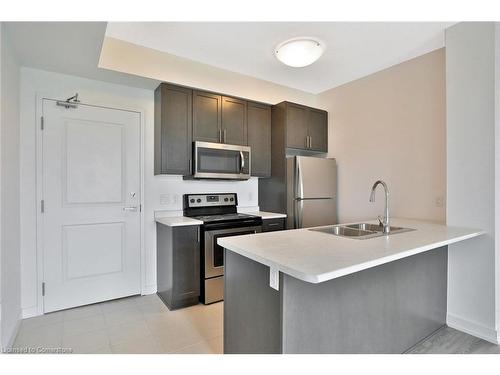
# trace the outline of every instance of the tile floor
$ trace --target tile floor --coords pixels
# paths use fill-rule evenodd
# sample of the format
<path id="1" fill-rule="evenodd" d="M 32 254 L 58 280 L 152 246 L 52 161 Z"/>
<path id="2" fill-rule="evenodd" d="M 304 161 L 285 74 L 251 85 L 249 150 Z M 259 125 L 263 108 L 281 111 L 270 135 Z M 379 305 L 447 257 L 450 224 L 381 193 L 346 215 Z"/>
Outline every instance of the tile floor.
<path id="1" fill-rule="evenodd" d="M 30 347 L 71 348 L 73 353 L 189 353 L 193 354 L 204 353 L 222 353 L 223 311 L 222 313 L 223 302 L 206 306 L 200 305 L 174 311 L 169 311 L 156 295 L 131 297 L 48 314 L 43 316 L 23 320 L 14 347 L 21 348 Z"/>
<path id="2" fill-rule="evenodd" d="M 23 320 L 14 347 L 23 348 L 29 347 L 34 348 L 71 348 L 73 353 L 115 353 L 130 354 L 134 353 L 221 354 L 223 350 L 223 302 L 206 306 L 200 305 L 174 311 L 169 311 L 156 295 L 147 295 L 127 298 L 48 314 L 38 317 Z M 448 327 L 444 327 L 408 351 L 413 354 L 464 354 L 468 353 L 481 354 L 493 353 L 500 354 L 500 347 L 475 337 Z"/>

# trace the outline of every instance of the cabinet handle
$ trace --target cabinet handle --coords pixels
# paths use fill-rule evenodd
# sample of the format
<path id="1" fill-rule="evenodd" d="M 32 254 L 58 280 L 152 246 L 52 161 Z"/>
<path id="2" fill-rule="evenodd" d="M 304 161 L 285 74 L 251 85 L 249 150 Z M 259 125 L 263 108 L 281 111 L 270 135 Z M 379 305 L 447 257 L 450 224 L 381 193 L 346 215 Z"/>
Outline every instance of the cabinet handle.
<path id="1" fill-rule="evenodd" d="M 308 146 L 308 136 L 306 136 L 305 141 L 305 147 L 307 150 Z"/>
<path id="2" fill-rule="evenodd" d="M 220 129 L 218 130 L 219 136 L 219 143 L 222 143 L 222 130 Z"/>
<path id="3" fill-rule="evenodd" d="M 198 226 L 197 229 L 197 241 L 199 244 L 200 240 L 200 226 Z"/>
<path id="4" fill-rule="evenodd" d="M 312 149 L 312 136 L 309 136 L 309 148 Z"/>
<path id="5" fill-rule="evenodd" d="M 224 129 L 223 132 L 223 143 L 226 143 L 226 129 Z"/>

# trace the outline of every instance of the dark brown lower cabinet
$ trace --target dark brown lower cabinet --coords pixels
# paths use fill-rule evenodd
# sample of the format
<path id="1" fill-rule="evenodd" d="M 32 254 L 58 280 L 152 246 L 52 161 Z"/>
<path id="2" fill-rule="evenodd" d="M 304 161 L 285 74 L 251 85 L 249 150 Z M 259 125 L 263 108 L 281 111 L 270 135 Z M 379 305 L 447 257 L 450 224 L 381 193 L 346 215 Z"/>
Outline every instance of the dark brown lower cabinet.
<path id="1" fill-rule="evenodd" d="M 200 292 L 200 255 L 199 226 L 181 226 L 173 227 L 157 223 L 157 294 L 170 310 L 174 310 L 180 308 L 198 304 Z"/>
<path id="2" fill-rule="evenodd" d="M 264 219 L 263 221 L 262 228 L 262 232 L 266 232 L 284 230 L 285 228 L 285 218 L 276 218 L 274 219 Z"/>

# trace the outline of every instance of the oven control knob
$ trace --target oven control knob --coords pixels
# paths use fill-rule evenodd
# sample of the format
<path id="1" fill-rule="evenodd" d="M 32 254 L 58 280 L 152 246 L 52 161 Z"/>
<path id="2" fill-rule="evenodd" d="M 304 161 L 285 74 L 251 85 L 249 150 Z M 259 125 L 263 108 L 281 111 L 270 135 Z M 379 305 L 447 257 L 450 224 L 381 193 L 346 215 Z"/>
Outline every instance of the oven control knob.
<path id="1" fill-rule="evenodd" d="M 234 202 L 234 198 L 230 198 L 231 203 L 233 200 Z"/>
<path id="2" fill-rule="evenodd" d="M 201 199 L 199 198 L 195 201 L 197 201 L 197 203 L 201 203 Z"/>
<path id="3" fill-rule="evenodd" d="M 228 198 L 224 198 L 224 201 L 227 202 L 228 200 Z"/>
<path id="4" fill-rule="evenodd" d="M 195 202 L 195 199 L 191 198 L 193 199 L 190 199 L 190 202 L 193 203 Z"/>

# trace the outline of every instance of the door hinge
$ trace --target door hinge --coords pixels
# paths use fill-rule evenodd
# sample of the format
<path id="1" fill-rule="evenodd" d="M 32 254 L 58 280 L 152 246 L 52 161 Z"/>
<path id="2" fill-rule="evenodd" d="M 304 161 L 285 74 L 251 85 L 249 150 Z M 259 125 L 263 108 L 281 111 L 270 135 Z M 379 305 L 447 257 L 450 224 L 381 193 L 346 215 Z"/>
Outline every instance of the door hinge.
<path id="1" fill-rule="evenodd" d="M 45 290 L 46 290 L 45 286 L 45 282 L 42 282 L 42 296 L 45 296 Z"/>
<path id="2" fill-rule="evenodd" d="M 41 122 L 40 124 L 42 132 L 44 129 L 44 118 L 45 117 L 41 116 Z"/>
<path id="3" fill-rule="evenodd" d="M 45 209 L 45 207 L 44 200 L 41 200 L 40 207 L 41 213 L 44 213 Z"/>

